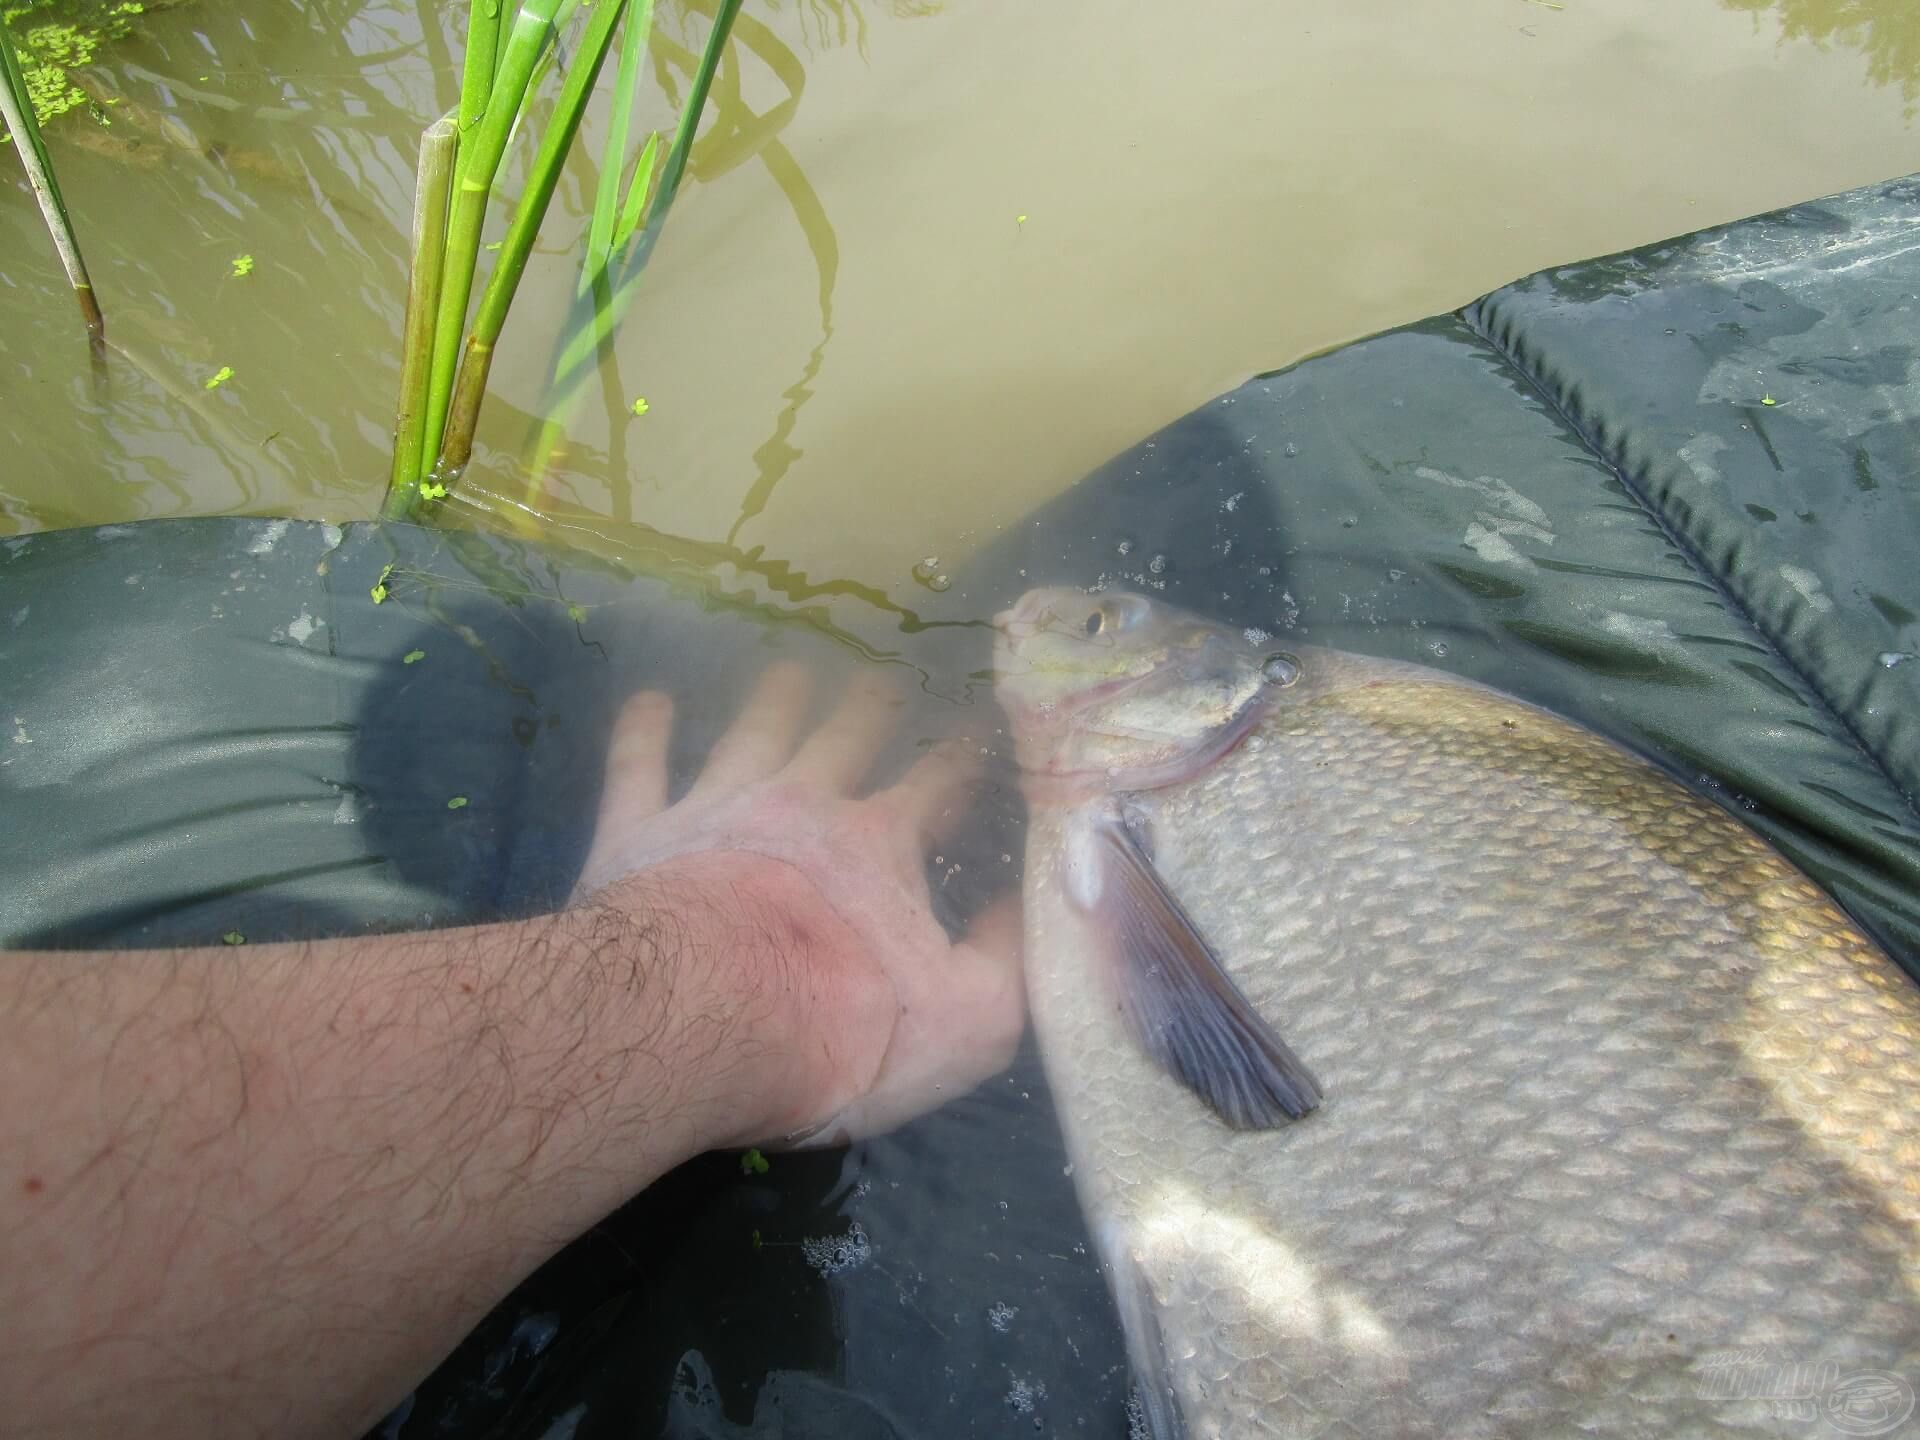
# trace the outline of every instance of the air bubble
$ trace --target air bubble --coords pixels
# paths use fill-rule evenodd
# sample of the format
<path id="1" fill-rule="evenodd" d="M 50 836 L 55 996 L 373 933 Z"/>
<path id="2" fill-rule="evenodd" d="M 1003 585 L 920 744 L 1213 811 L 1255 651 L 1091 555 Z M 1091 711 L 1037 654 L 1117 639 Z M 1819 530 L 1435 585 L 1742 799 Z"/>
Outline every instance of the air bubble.
<path id="1" fill-rule="evenodd" d="M 832 1275 L 861 1266 L 870 1258 L 871 1248 L 867 1234 L 858 1222 L 854 1222 L 845 1235 L 802 1239 L 800 1246 L 805 1261 L 823 1275 Z"/>
<path id="2" fill-rule="evenodd" d="M 1449 647 L 1445 641 L 1436 640 L 1430 643 L 1428 648 L 1433 655 L 1438 658 L 1443 658 L 1449 653 Z"/>
<path id="3" fill-rule="evenodd" d="M 1262 672 L 1270 683 L 1281 686 L 1290 685 L 1299 678 L 1300 671 L 1297 662 L 1290 656 L 1279 653 L 1267 657 L 1262 666 Z"/>
<path id="4" fill-rule="evenodd" d="M 1163 573 L 1168 563 L 1165 554 L 1155 554 L 1148 563 L 1149 572 L 1156 575 Z"/>

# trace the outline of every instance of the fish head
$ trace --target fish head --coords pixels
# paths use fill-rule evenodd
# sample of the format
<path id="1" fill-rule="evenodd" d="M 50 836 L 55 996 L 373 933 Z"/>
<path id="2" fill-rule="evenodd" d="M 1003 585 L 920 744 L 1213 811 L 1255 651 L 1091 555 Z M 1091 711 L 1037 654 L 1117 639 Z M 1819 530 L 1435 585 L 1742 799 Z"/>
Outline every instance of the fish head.
<path id="1" fill-rule="evenodd" d="M 995 693 L 1012 723 L 1020 765 L 1028 777 L 1095 781 L 1103 788 L 1143 789 L 1186 778 L 1225 752 L 1250 730 L 1275 692 L 1296 682 L 1301 670 L 1297 657 L 1252 643 L 1240 633 L 1175 607 L 1125 592 L 1088 593 L 1063 587 L 1032 589 L 996 618 Z"/>

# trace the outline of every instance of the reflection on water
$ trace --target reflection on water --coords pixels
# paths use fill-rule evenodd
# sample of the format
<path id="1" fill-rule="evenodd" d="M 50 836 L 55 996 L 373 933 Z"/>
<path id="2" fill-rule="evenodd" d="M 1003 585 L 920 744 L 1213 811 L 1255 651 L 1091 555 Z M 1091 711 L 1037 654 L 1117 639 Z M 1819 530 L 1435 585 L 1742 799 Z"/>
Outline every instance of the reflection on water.
<path id="1" fill-rule="evenodd" d="M 1920 96 L 1920 8 L 1900 0 L 1721 0 L 1730 8 L 1757 16 L 1776 15 L 1782 41 L 1809 41 L 1818 45 L 1834 45 L 1861 52 L 1868 59 L 1867 79 L 1874 85 L 1896 87 L 1907 103 L 1909 115 Z"/>

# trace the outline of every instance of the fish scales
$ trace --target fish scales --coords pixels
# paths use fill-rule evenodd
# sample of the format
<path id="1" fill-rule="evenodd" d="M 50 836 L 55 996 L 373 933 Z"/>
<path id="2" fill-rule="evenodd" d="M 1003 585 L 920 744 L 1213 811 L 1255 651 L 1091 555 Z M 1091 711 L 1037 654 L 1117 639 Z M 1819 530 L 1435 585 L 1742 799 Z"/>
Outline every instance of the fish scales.
<path id="1" fill-rule="evenodd" d="M 1304 651 L 1303 674 L 1235 748 L 1186 779 L 1140 792 L 1157 872 L 1250 1001 L 1316 1073 L 1326 1096 L 1316 1114 L 1274 1130 L 1234 1130 L 1144 1052 L 1096 959 L 1108 942 L 1066 877 L 1084 802 L 1032 797 L 1026 895 L 1031 1004 L 1086 1213 L 1115 1276 L 1137 1363 L 1171 1389 L 1191 1435 L 1808 1434 L 1811 1419 L 1765 1393 L 1768 1362 L 1920 1377 L 1920 1000 L 1911 982 L 1823 893 L 1743 825 L 1606 741 L 1519 702 L 1417 666 Z M 1752 1361 L 1763 1378 L 1735 1384 L 1726 1367 Z"/>

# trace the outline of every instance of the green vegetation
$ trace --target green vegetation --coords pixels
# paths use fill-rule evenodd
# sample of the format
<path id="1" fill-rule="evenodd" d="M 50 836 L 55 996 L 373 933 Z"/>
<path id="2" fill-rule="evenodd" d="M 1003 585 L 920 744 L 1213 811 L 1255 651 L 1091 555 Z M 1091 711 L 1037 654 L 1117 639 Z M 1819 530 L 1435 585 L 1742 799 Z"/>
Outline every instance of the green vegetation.
<path id="1" fill-rule="evenodd" d="M 105 326 L 51 162 L 40 132 L 40 99 L 17 55 L 5 24 L 0 22 L 0 112 L 21 161 L 78 304 L 97 358 L 104 343 Z"/>
<path id="2" fill-rule="evenodd" d="M 619 71 L 578 294 L 593 297 L 595 322 L 561 358 L 558 374 L 563 397 L 582 383 L 587 364 L 615 327 L 675 195 L 739 0 L 718 0 L 708 40 L 655 184 L 660 137 L 650 135 L 629 167 L 627 154 L 633 101 L 652 23 L 654 0 L 524 0 L 510 22 L 497 0 L 472 0 L 460 105 L 423 136 L 393 467 L 384 512 L 391 518 L 413 516 L 457 482 L 468 461 L 495 348 L 539 229 L 615 34 L 621 32 Z M 578 8 L 586 15 L 484 289 L 468 323 L 487 207 L 509 142 L 526 121 L 543 73 L 556 63 L 558 36 Z"/>
<path id="3" fill-rule="evenodd" d="M 30 0 L 0 6 L 0 26 L 11 30 L 17 41 L 19 62 L 36 121 L 43 126 L 64 113 L 96 104 L 76 73 L 94 62 L 102 45 L 125 36 L 148 7 L 137 0 Z M 94 117 L 107 124 L 101 112 Z"/>

